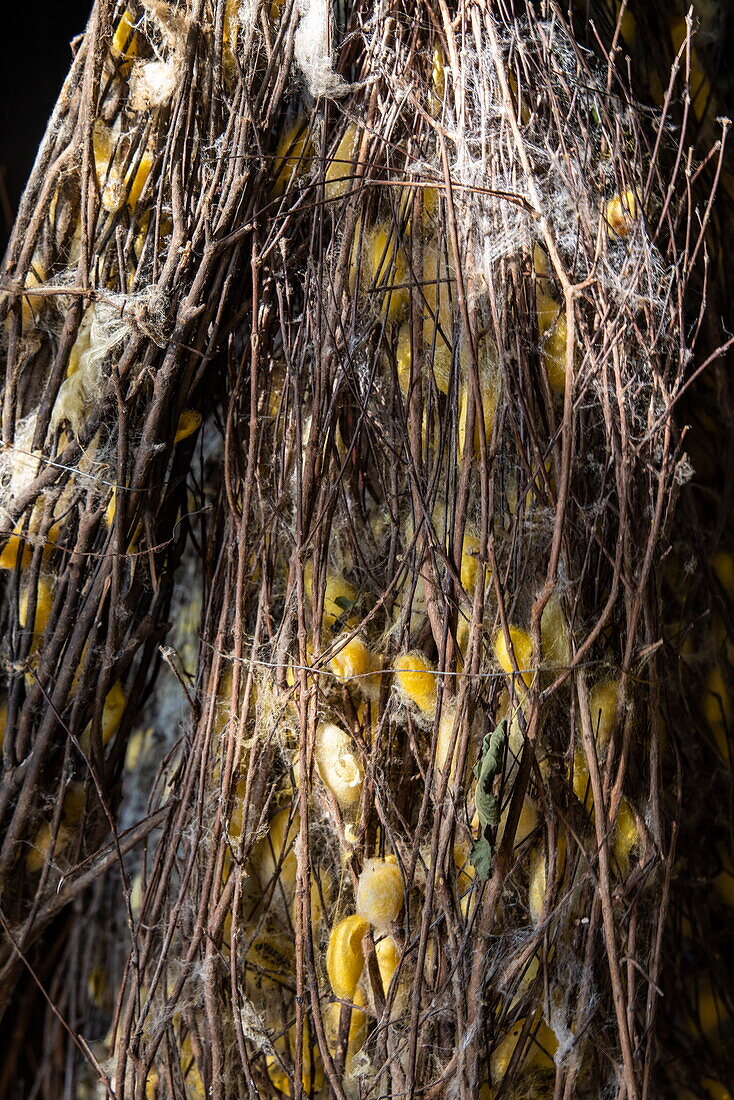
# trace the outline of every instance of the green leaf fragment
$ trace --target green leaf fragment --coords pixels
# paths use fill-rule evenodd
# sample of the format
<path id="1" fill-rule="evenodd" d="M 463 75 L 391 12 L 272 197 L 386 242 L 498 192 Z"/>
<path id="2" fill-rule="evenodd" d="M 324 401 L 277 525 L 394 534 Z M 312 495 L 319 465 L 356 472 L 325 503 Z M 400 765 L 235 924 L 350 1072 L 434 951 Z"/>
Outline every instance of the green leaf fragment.
<path id="1" fill-rule="evenodd" d="M 475 802 L 480 828 L 480 834 L 472 849 L 470 860 L 478 877 L 485 880 L 489 878 L 495 849 L 491 839 L 493 831 L 499 825 L 499 800 L 493 792 L 493 782 L 502 765 L 507 724 L 504 718 L 497 727 L 483 739 L 481 756 L 473 770 L 477 783 L 475 793 Z"/>

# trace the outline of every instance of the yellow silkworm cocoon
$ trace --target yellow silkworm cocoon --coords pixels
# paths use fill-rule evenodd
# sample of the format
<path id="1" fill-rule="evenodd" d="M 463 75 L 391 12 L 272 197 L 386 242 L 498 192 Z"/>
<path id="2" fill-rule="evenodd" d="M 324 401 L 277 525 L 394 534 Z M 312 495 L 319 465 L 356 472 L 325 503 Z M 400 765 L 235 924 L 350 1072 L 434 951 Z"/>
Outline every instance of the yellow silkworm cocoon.
<path id="1" fill-rule="evenodd" d="M 640 842 L 640 836 L 633 812 L 627 800 L 622 798 L 619 806 L 614 828 L 612 851 L 614 861 L 619 869 L 623 879 L 628 875 L 631 855 Z"/>
<path id="2" fill-rule="evenodd" d="M 159 1073 L 155 1066 L 152 1067 L 147 1076 L 145 1086 L 145 1100 L 158 1100 L 159 1094 Z"/>
<path id="3" fill-rule="evenodd" d="M 8 536 L 7 542 L 0 553 L 0 569 L 13 570 L 19 563 L 21 571 L 27 568 L 32 559 L 33 550 L 19 534 L 20 525 Z"/>
<path id="4" fill-rule="evenodd" d="M 627 237 L 632 224 L 637 219 L 637 203 L 635 194 L 627 188 L 622 195 L 616 194 L 608 201 L 605 211 L 605 219 L 610 235 L 615 235 L 621 237 Z"/>
<path id="5" fill-rule="evenodd" d="M 723 759 L 728 762 L 729 756 L 729 748 L 727 730 L 732 714 L 731 694 L 720 667 L 716 665 L 710 669 L 706 681 L 706 688 L 702 702 L 703 715 L 713 735 L 717 747 Z"/>
<path id="6" fill-rule="evenodd" d="M 538 812 L 534 800 L 527 794 L 523 801 L 514 838 L 514 849 L 519 848 L 536 831 L 538 824 Z M 499 846 L 506 827 L 510 806 L 509 801 L 501 816 L 497 837 L 497 846 Z"/>
<path id="7" fill-rule="evenodd" d="M 532 667 L 532 640 L 526 631 L 518 627 L 510 626 L 509 631 L 511 650 L 508 646 L 508 642 L 505 631 L 500 628 L 494 640 L 494 650 L 497 661 L 503 671 L 509 675 L 514 673 L 515 669 L 510 652 L 514 652 L 514 658 L 525 685 L 529 687 L 533 676 Z"/>
<path id="8" fill-rule="evenodd" d="M 399 655 L 395 662 L 395 678 L 400 692 L 424 714 L 429 718 L 435 714 L 437 691 L 437 676 L 435 671 L 420 652 L 415 651 Z"/>
<path id="9" fill-rule="evenodd" d="M 442 47 L 438 44 L 433 48 L 431 78 L 431 90 L 429 98 L 429 112 L 434 118 L 439 116 L 441 112 L 446 86 L 445 63 Z"/>
<path id="10" fill-rule="evenodd" d="M 118 680 L 111 688 L 106 696 L 102 718 L 102 741 L 105 746 L 116 732 L 120 724 L 125 707 L 125 695 L 121 684 Z"/>
<path id="11" fill-rule="evenodd" d="M 545 845 L 541 845 L 532 854 L 530 862 L 528 902 L 530 914 L 534 925 L 539 923 L 547 890 Z M 556 840 L 557 845 L 555 871 L 557 880 L 561 877 L 565 863 L 566 849 L 566 841 L 564 832 L 558 832 Z"/>
<path id="12" fill-rule="evenodd" d="M 514 1008 L 523 998 L 527 992 L 533 985 L 540 969 L 540 960 L 537 954 L 532 956 L 518 984 L 516 993 L 511 1002 L 511 1008 Z"/>
<path id="13" fill-rule="evenodd" d="M 476 536 L 470 533 L 464 533 L 460 571 L 460 578 L 461 584 L 468 596 L 472 597 L 476 586 L 480 565 L 478 556 L 480 551 L 480 542 Z"/>
<path id="14" fill-rule="evenodd" d="M 369 921 L 358 915 L 351 915 L 338 922 L 332 929 L 327 950 L 326 967 L 330 983 L 335 996 L 345 1000 L 353 1000 L 364 966 L 363 938 L 369 930 Z"/>
<path id="15" fill-rule="evenodd" d="M 65 821 L 70 824 L 75 824 L 79 822 L 83 815 L 86 804 L 86 792 L 84 783 L 76 781 L 70 783 L 67 787 L 64 796 L 62 813 Z"/>
<path id="16" fill-rule="evenodd" d="M 731 907 L 734 908 L 734 863 L 728 850 L 723 845 L 716 848 L 721 862 L 721 870 L 718 875 L 714 878 L 714 887 L 722 900 Z"/>
<path id="17" fill-rule="evenodd" d="M 66 377 L 71 377 L 80 367 L 82 356 L 89 352 L 91 344 L 91 330 L 95 315 L 95 305 L 90 305 L 86 310 L 80 322 L 75 341 L 70 350 L 67 364 Z"/>
<path id="18" fill-rule="evenodd" d="M 180 415 L 176 432 L 174 438 L 174 444 L 177 444 L 191 435 L 200 427 L 202 421 L 202 417 L 200 413 L 194 410 L 184 410 Z"/>
<path id="19" fill-rule="evenodd" d="M 629 46 L 633 44 L 637 30 L 637 22 L 635 17 L 629 7 L 626 7 L 621 17 L 620 26 L 620 38 Z M 621 2 L 617 1 L 617 18 L 619 22 L 619 12 L 622 6 Z"/>
<path id="20" fill-rule="evenodd" d="M 143 898 L 143 890 L 142 873 L 138 872 L 134 877 L 131 884 L 129 904 L 133 919 L 137 921 L 139 919 L 142 908 Z"/>
<path id="21" fill-rule="evenodd" d="M 187 1100 L 205 1100 L 207 1093 L 196 1060 L 189 1035 L 186 1035 L 181 1045 L 180 1065 L 185 1087 Z"/>
<path id="22" fill-rule="evenodd" d="M 570 649 L 569 638 L 565 620 L 560 602 L 556 596 L 551 596 L 546 604 L 541 617 L 541 643 L 543 664 L 550 667 L 561 668 L 568 666 L 570 662 Z"/>
<path id="23" fill-rule="evenodd" d="M 726 551 L 720 551 L 714 557 L 712 564 L 714 572 L 720 584 L 721 584 L 729 598 L 734 599 L 734 557 Z"/>
<path id="24" fill-rule="evenodd" d="M 293 182 L 303 177 L 310 167 L 313 151 L 308 122 L 305 117 L 300 117 L 290 126 L 285 129 L 279 141 L 273 166 L 274 192 L 277 197 L 281 196 Z"/>
<path id="25" fill-rule="evenodd" d="M 100 966 L 95 966 L 90 973 L 87 982 L 87 994 L 90 1001 L 100 1009 L 104 1008 L 108 984 L 104 969 Z"/>
<path id="26" fill-rule="evenodd" d="M 577 748 L 574 753 L 573 772 L 573 787 L 574 793 L 588 814 L 593 812 L 593 796 L 585 754 L 581 748 Z"/>
<path id="27" fill-rule="evenodd" d="M 25 292 L 20 299 L 22 330 L 30 328 L 35 322 L 37 314 L 42 310 L 45 303 L 45 295 L 29 293 L 27 292 L 44 285 L 46 278 L 45 267 L 36 259 L 25 276 L 24 285 Z"/>
<path id="28" fill-rule="evenodd" d="M 422 191 L 422 219 L 424 224 L 429 223 L 431 219 L 435 217 L 438 209 L 439 195 L 439 189 L 436 187 L 423 186 Z"/>
<path id="29" fill-rule="evenodd" d="M 455 282 L 451 265 L 445 252 L 434 239 L 425 245 L 423 260 L 423 277 L 420 289 L 424 302 L 423 306 L 424 318 L 424 341 L 430 347 L 432 340 L 425 341 L 426 325 L 430 324 L 432 332 L 438 319 L 450 340 L 452 324 L 451 294 Z M 449 318 L 447 325 L 445 318 Z"/>
<path id="30" fill-rule="evenodd" d="M 343 135 L 328 162 L 325 173 L 325 195 L 327 200 L 332 200 L 344 196 L 350 188 L 354 174 L 355 164 L 361 139 L 361 130 L 355 123 L 349 123 Z"/>
<path id="31" fill-rule="evenodd" d="M 322 781 L 343 808 L 352 805 L 360 799 L 364 778 L 364 770 L 358 754 L 348 733 L 333 723 L 323 723 L 317 728 L 314 753 L 316 765 Z"/>
<path id="32" fill-rule="evenodd" d="M 326 580 L 323 603 L 322 625 L 325 629 L 332 628 L 338 622 L 342 625 L 348 626 L 354 624 L 354 617 L 352 611 L 357 599 L 357 593 L 353 586 L 341 576 L 334 574 L 329 574 Z M 310 563 L 304 568 L 304 585 L 306 593 L 313 606 L 314 599 L 313 588 L 313 572 Z"/>
<path id="33" fill-rule="evenodd" d="M 438 771 L 443 772 L 449 767 L 450 778 L 454 777 L 456 770 L 456 754 L 461 735 L 461 728 L 455 731 L 456 713 L 453 707 L 442 707 L 437 736 L 435 759 L 435 766 Z"/>
<path id="34" fill-rule="evenodd" d="M 269 825 L 268 834 L 257 842 L 253 848 L 251 859 L 252 867 L 262 887 L 266 888 L 271 884 L 273 877 L 277 875 L 279 885 L 288 890 L 294 889 L 297 872 L 297 858 L 293 847 L 300 828 L 300 819 L 298 814 L 291 816 L 290 808 L 285 808 L 276 813 Z"/>
<path id="35" fill-rule="evenodd" d="M 454 861 L 457 871 L 457 888 L 460 898 L 470 890 L 475 877 L 475 870 L 470 861 L 470 847 L 464 842 L 459 841 L 454 845 L 453 852 Z"/>
<path id="36" fill-rule="evenodd" d="M 40 576 L 37 583 L 36 594 L 36 602 L 33 628 L 33 634 L 40 637 L 44 634 L 50 616 L 53 603 L 53 589 L 49 579 Z M 23 586 L 19 596 L 19 622 L 22 629 L 28 629 L 28 612 L 31 599 L 31 593 L 28 586 Z"/>
<path id="37" fill-rule="evenodd" d="M 533 1025 L 527 1037 L 527 1044 L 520 1063 L 521 1067 L 535 1067 L 549 1070 L 554 1068 L 553 1057 L 558 1047 L 554 1032 L 541 1020 L 537 1026 Z M 506 1034 L 492 1052 L 490 1060 L 493 1080 L 498 1084 L 503 1079 L 512 1059 L 523 1030 L 525 1019 L 520 1019 Z"/>
<path id="38" fill-rule="evenodd" d="M 284 1059 L 290 1054 L 290 1060 L 295 1060 L 296 1040 L 296 1025 L 292 1024 L 288 1031 L 288 1035 L 275 1038 L 274 1047 L 277 1054 L 266 1055 L 266 1068 L 271 1082 L 277 1090 L 287 1097 L 291 1096 L 291 1080 L 282 1068 L 277 1053 Z M 323 1067 L 317 1044 L 311 1042 L 307 1023 L 304 1019 L 302 1034 L 302 1062 L 301 1079 L 305 1096 L 311 1096 L 321 1091 L 324 1081 Z"/>
<path id="39" fill-rule="evenodd" d="M 116 57 L 126 61 L 136 57 L 139 51 L 139 43 L 132 12 L 126 7 L 113 32 L 110 44 L 111 53 Z M 121 69 L 125 71 L 129 66 L 121 65 Z"/>
<path id="40" fill-rule="evenodd" d="M 542 343 L 542 351 L 546 372 L 551 390 L 556 395 L 562 394 L 565 390 L 566 368 L 567 322 L 565 310 L 559 316 L 554 326 L 544 337 Z"/>
<path id="41" fill-rule="evenodd" d="M 396 358 L 398 384 L 403 395 L 407 397 L 411 376 L 411 327 L 409 322 L 405 322 L 400 328 L 398 336 Z"/>
<path id="42" fill-rule="evenodd" d="M 449 390 L 452 366 L 452 351 L 451 347 L 453 322 L 451 306 L 449 300 L 443 300 L 436 316 L 429 315 L 424 318 L 422 333 L 423 348 L 431 367 L 436 387 L 439 392 L 447 395 Z"/>
<path id="43" fill-rule="evenodd" d="M 707 978 L 698 984 L 698 997 L 696 1007 L 696 1012 L 698 1027 L 703 1034 L 708 1036 L 718 1031 L 729 1018 L 729 1013 L 725 1003 L 712 986 L 710 980 Z M 697 1030 L 694 1025 L 689 1029 L 694 1035 Z"/>
<path id="44" fill-rule="evenodd" d="M 40 871 L 48 859 L 53 859 L 68 849 L 73 839 L 74 834 L 68 825 L 63 822 L 60 823 L 56 837 L 55 843 L 53 843 L 53 834 L 50 822 L 44 822 L 39 828 L 32 845 L 26 856 L 26 867 L 31 874 Z"/>
<path id="45" fill-rule="evenodd" d="M 142 154 L 138 163 L 133 165 L 124 178 L 126 192 L 125 199 L 130 210 L 134 210 L 148 181 L 154 162 L 152 153 L 146 149 Z"/>
<path id="46" fill-rule="evenodd" d="M 553 327 L 558 321 L 562 311 L 562 306 L 553 298 L 541 290 L 536 291 L 536 307 L 538 327 L 541 336 L 545 336 Z"/>
<path id="47" fill-rule="evenodd" d="M 367 1016 L 363 1009 L 367 1003 L 364 991 L 358 986 L 355 990 L 349 1023 L 345 1064 L 346 1073 L 350 1076 L 354 1068 L 355 1057 L 364 1044 L 367 1034 Z M 338 1002 L 330 1002 L 326 1009 L 325 1026 L 328 1041 L 332 1054 L 335 1054 L 338 1040 L 342 1005 Z"/>
<path id="48" fill-rule="evenodd" d="M 404 902 L 404 886 L 401 872 L 396 863 L 389 857 L 366 860 L 358 881 L 356 896 L 356 913 L 378 929 L 383 929 L 396 921 Z"/>
<path id="49" fill-rule="evenodd" d="M 105 525 L 108 529 L 112 527 L 116 513 L 117 507 L 117 491 L 116 487 L 113 487 L 108 505 L 105 511 L 104 520 Z"/>
<path id="50" fill-rule="evenodd" d="M 617 701 L 619 690 L 619 683 L 617 679 L 612 678 L 595 683 L 589 691 L 589 709 L 592 727 L 597 745 L 598 750 L 602 752 L 607 748 L 616 719 Z"/>
<path id="51" fill-rule="evenodd" d="M 347 680 L 356 677 L 365 677 L 371 670 L 373 666 L 373 656 L 363 641 L 359 636 L 351 637 L 347 635 L 342 639 L 337 639 L 334 644 L 338 647 L 337 651 L 329 661 L 329 668 L 334 674 L 342 679 Z"/>
<path id="52" fill-rule="evenodd" d="M 378 226 L 367 237 L 361 263 L 361 280 L 363 289 L 369 292 L 381 288 L 385 291 L 379 295 L 369 295 L 381 301 L 380 316 L 390 321 L 394 321 L 407 310 L 410 295 L 406 285 L 407 277 L 407 264 L 405 254 L 402 248 L 395 240 L 390 228 L 385 226 Z"/>
<path id="53" fill-rule="evenodd" d="M 154 163 L 150 149 L 145 149 L 122 174 L 122 164 L 124 160 L 124 142 L 118 142 L 119 130 L 108 127 L 102 120 L 97 119 L 93 129 L 93 148 L 96 174 L 100 192 L 102 205 L 108 212 L 113 213 L 126 203 L 131 212 L 135 208 L 147 182 Z"/>
<path id="54" fill-rule="evenodd" d="M 482 413 L 480 417 L 475 405 L 474 418 L 474 436 L 473 449 L 476 456 L 481 454 L 480 433 L 483 423 L 485 446 L 489 447 L 501 391 L 500 375 L 494 368 L 482 371 L 480 382 Z M 468 385 L 462 383 L 460 388 L 457 433 L 458 458 L 460 462 L 463 455 L 466 443 L 469 397 Z"/>
<path id="55" fill-rule="evenodd" d="M 701 1085 L 706 1091 L 711 1100 L 732 1100 L 732 1094 L 729 1089 L 719 1082 L 710 1078 L 701 1078 Z"/>
<path id="56" fill-rule="evenodd" d="M 392 981 L 401 961 L 401 953 L 394 939 L 389 936 L 385 936 L 376 943 L 375 952 L 384 995 L 387 997 Z"/>

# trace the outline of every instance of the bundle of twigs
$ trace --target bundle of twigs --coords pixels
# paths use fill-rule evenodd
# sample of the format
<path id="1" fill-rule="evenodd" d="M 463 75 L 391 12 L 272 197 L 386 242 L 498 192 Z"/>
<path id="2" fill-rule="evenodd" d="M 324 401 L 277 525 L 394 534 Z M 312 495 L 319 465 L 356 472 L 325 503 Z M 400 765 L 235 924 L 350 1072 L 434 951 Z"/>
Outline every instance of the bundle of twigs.
<path id="1" fill-rule="evenodd" d="M 558 11 L 509 6 L 353 5 L 335 25 L 321 3 L 183 12 L 148 3 L 138 11 L 97 12 L 78 59 L 88 81 L 77 105 L 62 103 L 34 177 L 49 197 L 34 234 L 21 223 L 11 255 L 8 398 L 10 616 L 6 872 L 21 869 L 3 906 L 10 981 L 31 965 L 38 976 L 52 920 L 65 957 L 49 959 L 48 974 L 96 974 L 58 924 L 65 905 L 114 864 L 131 942 L 107 953 L 108 1000 L 79 988 L 67 1003 L 96 1021 L 73 1027 L 103 1096 L 653 1096 L 661 1085 L 660 985 L 683 940 L 669 936 L 683 786 L 669 729 L 686 686 L 667 674 L 666 653 L 682 644 L 662 603 L 678 491 L 691 473 L 673 414 L 692 374 L 714 173 L 700 205 L 673 118 L 674 77 L 658 115 L 643 110 L 601 36 L 595 59 Z M 143 820 L 118 837 L 116 781 L 169 607 L 191 447 L 176 445 L 215 361 L 220 364 L 210 435 L 200 449 L 217 494 L 200 551 L 204 598 L 196 683 L 180 682 L 189 706 L 183 737 L 164 760 Z M 132 894 L 125 852 L 154 835 Z M 49 1058 L 35 1078 L 49 1096 L 60 1079 Z M 73 286 L 74 219 L 67 210 L 83 211 Z M 110 942 L 98 890 L 97 943 Z M 81 816 L 68 806 L 84 777 Z M 70 310 L 62 327 L 50 299 Z"/>
<path id="2" fill-rule="evenodd" d="M 45 967 L 34 945 L 75 897 L 157 822 L 154 815 L 124 838 L 115 834 L 117 786 L 129 732 L 160 661 L 157 648 L 165 636 L 173 575 L 194 512 L 184 487 L 195 432 L 212 394 L 213 360 L 228 344 L 223 318 L 242 308 L 247 266 L 243 226 L 262 204 L 271 117 L 277 116 L 287 73 L 275 60 L 290 40 L 288 25 L 272 28 L 264 11 L 245 24 L 236 10 L 202 3 L 181 7 L 154 3 L 128 8 L 97 4 L 41 148 L 5 261 L 3 310 L 6 347 L 1 495 L 6 589 L 3 624 L 6 703 L 0 868 L 6 936 L 0 958 L 1 1009 L 6 1010 L 26 964 Z"/>

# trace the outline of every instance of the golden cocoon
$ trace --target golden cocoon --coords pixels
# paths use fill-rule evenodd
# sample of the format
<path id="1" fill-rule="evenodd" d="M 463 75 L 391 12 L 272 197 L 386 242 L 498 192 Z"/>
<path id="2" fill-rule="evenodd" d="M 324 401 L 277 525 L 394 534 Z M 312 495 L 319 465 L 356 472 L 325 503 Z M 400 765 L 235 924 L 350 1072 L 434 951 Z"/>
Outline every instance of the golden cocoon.
<path id="1" fill-rule="evenodd" d="M 366 292 L 383 290 L 380 294 L 370 296 L 381 303 L 381 316 L 392 322 L 406 311 L 409 301 L 409 291 L 406 285 L 407 279 L 407 262 L 403 250 L 393 238 L 389 226 L 379 225 L 367 237 L 361 260 L 361 280 L 363 288 Z"/>
<path id="2" fill-rule="evenodd" d="M 36 591 L 35 612 L 33 626 L 33 634 L 39 636 L 44 634 L 50 616 L 53 602 L 53 590 L 50 579 L 39 575 Z M 28 616 L 29 608 L 31 601 L 31 592 L 28 586 L 22 586 L 19 598 L 19 624 L 24 629 L 29 629 Z"/>
<path id="3" fill-rule="evenodd" d="M 547 879 L 545 845 L 541 845 L 533 851 L 530 862 L 528 896 L 528 905 L 533 924 L 537 926 L 540 921 L 547 888 Z M 555 869 L 556 880 L 560 878 L 565 863 L 566 847 L 566 841 L 564 832 L 558 832 L 557 837 L 557 845 Z"/>
<path id="4" fill-rule="evenodd" d="M 47 860 L 53 859 L 68 849 L 73 839 L 73 832 L 67 824 L 61 821 L 54 841 L 51 823 L 43 822 L 39 828 L 33 842 L 26 855 L 26 867 L 31 874 L 41 870 Z"/>
<path id="5" fill-rule="evenodd" d="M 397 685 L 402 695 L 428 717 L 432 717 L 435 712 L 437 688 L 435 671 L 420 652 L 414 651 L 397 656 L 395 663 L 395 677 Z"/>
<path id="6" fill-rule="evenodd" d="M 490 366 L 481 368 L 480 378 L 481 416 L 475 406 L 473 450 L 475 455 L 479 456 L 481 452 L 480 431 L 483 425 L 485 446 L 489 446 L 501 392 L 501 379 L 496 365 L 493 361 Z M 459 393 L 458 425 L 457 430 L 458 458 L 460 462 L 464 452 L 466 441 L 469 401 L 469 384 L 462 383 Z"/>
<path id="7" fill-rule="evenodd" d="M 366 1005 L 366 995 L 359 985 L 354 992 L 353 1002 L 355 1007 L 351 1009 L 347 1042 L 347 1052 L 345 1062 L 345 1067 L 347 1074 L 351 1074 L 354 1067 L 354 1058 L 364 1044 L 367 1033 L 367 1014 L 362 1010 Z M 325 1028 L 330 1049 L 335 1055 L 338 1040 L 342 1005 L 338 1002 L 331 1002 L 327 1007 L 325 1021 Z"/>
<path id="8" fill-rule="evenodd" d="M 476 535 L 466 532 L 463 539 L 462 554 L 460 568 L 460 578 L 461 584 L 467 594 L 471 598 L 474 592 L 479 574 L 480 564 L 478 556 L 480 551 L 480 543 Z"/>
<path id="9" fill-rule="evenodd" d="M 438 44 L 433 48 L 431 78 L 431 89 L 429 97 L 429 110 L 434 119 L 440 115 L 446 86 L 445 63 L 442 47 Z"/>
<path id="10" fill-rule="evenodd" d="M 407 396 L 410 384 L 412 355 L 411 346 L 411 328 L 409 322 L 405 322 L 400 328 L 398 335 L 396 356 L 397 378 L 403 396 Z"/>
<path id="11" fill-rule="evenodd" d="M 605 750 L 608 745 L 615 722 L 619 687 L 619 680 L 612 678 L 595 683 L 589 691 L 589 708 L 592 726 L 599 752 Z"/>
<path id="12" fill-rule="evenodd" d="M 369 921 L 358 915 L 350 915 L 338 922 L 332 929 L 327 950 L 326 965 L 328 977 L 334 994 L 343 1000 L 353 1000 L 364 966 L 363 938 L 369 929 Z"/>
<path id="13" fill-rule="evenodd" d="M 560 602 L 556 596 L 551 596 L 544 608 L 541 618 L 541 643 L 543 665 L 553 667 L 566 667 L 570 661 L 570 652 L 569 639 L 564 617 Z"/>
<path id="14" fill-rule="evenodd" d="M 607 202 L 605 210 L 605 218 L 610 236 L 626 237 L 629 233 L 633 223 L 637 217 L 637 203 L 635 195 L 630 189 L 626 189 L 622 194 L 616 194 Z"/>
<path id="15" fill-rule="evenodd" d="M 116 681 L 107 694 L 103 708 L 101 724 L 102 743 L 105 747 L 117 731 L 123 716 L 126 701 L 121 683 Z M 80 741 L 81 746 L 85 752 L 89 752 L 92 727 L 91 721 L 85 728 Z"/>
<path id="16" fill-rule="evenodd" d="M 105 746 L 116 732 L 120 724 L 124 712 L 126 700 L 121 683 L 118 681 L 113 684 L 106 697 L 102 717 L 102 741 Z"/>
<path id="17" fill-rule="evenodd" d="M 573 771 L 573 787 L 574 793 L 583 806 L 587 813 L 593 816 L 593 794 L 585 755 L 583 749 L 579 747 L 574 750 Z"/>
<path id="18" fill-rule="evenodd" d="M 9 535 L 0 555 L 0 569 L 13 570 L 19 564 L 21 570 L 27 569 L 32 559 L 32 549 L 19 534 L 17 529 Z"/>
<path id="19" fill-rule="evenodd" d="M 356 894 L 356 908 L 358 914 L 378 929 L 387 927 L 397 919 L 404 902 L 404 886 L 400 869 L 392 859 L 375 858 L 365 862 L 363 869 L 359 877 Z"/>
<path id="20" fill-rule="evenodd" d="M 344 196 L 351 186 L 354 175 L 355 164 L 361 138 L 361 129 L 355 124 L 350 122 L 328 162 L 325 173 L 325 194 L 327 201 Z"/>
<path id="21" fill-rule="evenodd" d="M 497 661 L 503 671 L 508 674 L 514 673 L 515 669 L 511 654 L 514 653 L 515 661 L 526 686 L 530 686 L 532 678 L 532 640 L 526 631 L 510 625 L 509 631 L 511 650 L 508 646 L 508 641 L 505 631 L 500 629 L 495 637 L 494 650 Z"/>
<path id="22" fill-rule="evenodd" d="M 294 845 L 300 826 L 300 818 L 298 814 L 291 816 L 290 808 L 284 808 L 275 814 L 270 823 L 267 835 L 261 838 L 253 848 L 251 856 L 251 865 L 260 885 L 265 889 L 276 876 L 279 884 L 288 891 L 294 889 L 297 871 L 297 861 Z"/>
<path id="23" fill-rule="evenodd" d="M 626 799 L 622 798 L 620 802 L 614 828 L 612 851 L 614 861 L 623 878 L 627 876 L 629 869 L 631 855 L 640 843 L 640 835 L 632 809 Z"/>
<path id="24" fill-rule="evenodd" d="M 456 769 L 456 754 L 461 736 L 461 728 L 455 729 L 456 721 L 456 710 L 452 707 L 443 707 L 439 722 L 436 745 L 435 766 L 438 771 L 445 772 L 448 768 L 450 779 L 454 776 Z"/>
<path id="25" fill-rule="evenodd" d="M 290 126 L 284 129 L 277 147 L 273 169 L 275 195 L 279 197 L 283 194 L 293 181 L 302 178 L 310 167 L 313 150 L 308 124 L 304 117 L 300 117 Z"/>
<path id="26" fill-rule="evenodd" d="M 714 557 L 712 565 L 716 577 L 730 599 L 734 599 L 734 558 L 730 553 L 723 551 L 719 551 Z"/>
<path id="27" fill-rule="evenodd" d="M 514 838 L 514 849 L 519 848 L 536 830 L 539 818 L 537 808 L 532 798 L 527 794 L 523 801 Z M 501 816 L 497 837 L 497 846 L 500 843 L 505 831 L 511 802 L 508 802 Z"/>
<path id="28" fill-rule="evenodd" d="M 174 439 L 174 445 L 191 436 L 200 426 L 202 421 L 202 415 L 198 411 L 186 409 L 180 415 Z"/>
<path id="29" fill-rule="evenodd" d="M 364 777 L 364 769 L 349 734 L 333 723 L 323 723 L 317 728 L 315 743 L 315 762 L 321 779 L 343 808 L 353 805 L 360 798 Z"/>
<path id="30" fill-rule="evenodd" d="M 276 1038 L 274 1045 L 276 1054 L 267 1054 L 266 1065 L 269 1078 L 275 1088 L 286 1096 L 291 1096 L 291 1080 L 281 1067 L 281 1062 L 278 1056 L 294 1059 L 296 1046 L 296 1026 L 294 1023 L 289 1029 L 287 1035 Z M 317 1045 L 310 1041 L 309 1031 L 306 1020 L 304 1020 L 302 1034 L 302 1064 L 301 1079 L 304 1092 L 308 1096 L 319 1093 L 323 1085 L 324 1079 L 323 1066 Z"/>
<path id="31" fill-rule="evenodd" d="M 329 668 L 335 675 L 344 680 L 360 677 L 364 678 L 363 684 L 369 679 L 368 675 L 373 667 L 373 656 L 361 637 L 345 635 L 344 637 L 336 640 L 334 644 L 336 649 L 334 656 L 329 661 Z"/>
<path id="32" fill-rule="evenodd" d="M 527 1037 L 527 1042 L 520 1064 L 524 1067 L 533 1067 L 550 1070 L 554 1068 L 553 1056 L 557 1049 L 558 1045 L 554 1032 L 541 1020 L 537 1026 L 533 1025 Z M 522 1033 L 525 1020 L 521 1018 L 503 1037 L 491 1055 L 491 1066 L 493 1079 L 497 1084 L 502 1080 L 509 1066 Z"/>
<path id="33" fill-rule="evenodd" d="M 323 602 L 322 627 L 326 629 L 334 627 L 337 621 L 344 626 L 348 626 L 354 623 L 352 611 L 357 599 L 357 593 L 353 586 L 341 576 L 334 574 L 329 574 L 326 580 Z M 313 607 L 314 600 L 312 567 L 309 563 L 304 570 L 304 587 Z"/>

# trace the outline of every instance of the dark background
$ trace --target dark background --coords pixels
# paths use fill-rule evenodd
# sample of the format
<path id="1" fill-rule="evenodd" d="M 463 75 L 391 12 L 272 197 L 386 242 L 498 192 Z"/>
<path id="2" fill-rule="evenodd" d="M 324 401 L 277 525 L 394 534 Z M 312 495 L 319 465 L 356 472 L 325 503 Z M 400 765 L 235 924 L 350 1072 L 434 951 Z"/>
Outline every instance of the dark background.
<path id="1" fill-rule="evenodd" d="M 39 144 L 72 58 L 70 41 L 84 30 L 91 8 L 91 0 L 0 0 L 3 17 L 0 41 L 0 256 L 4 251 L 10 227 L 24 186 L 32 167 Z"/>

